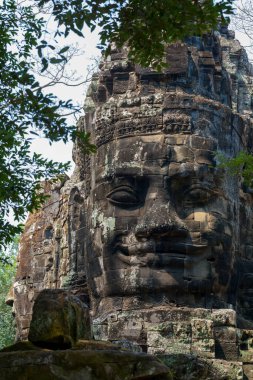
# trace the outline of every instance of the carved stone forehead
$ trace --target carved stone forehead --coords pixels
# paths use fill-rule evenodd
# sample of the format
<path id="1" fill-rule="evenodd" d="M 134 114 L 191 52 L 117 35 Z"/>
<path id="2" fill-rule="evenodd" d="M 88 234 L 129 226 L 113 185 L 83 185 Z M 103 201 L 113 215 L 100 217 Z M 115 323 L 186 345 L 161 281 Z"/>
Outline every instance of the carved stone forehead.
<path id="1" fill-rule="evenodd" d="M 175 134 L 173 141 L 169 138 L 159 135 L 148 136 L 130 137 L 114 141 L 114 144 L 106 144 L 98 150 L 97 160 L 92 172 L 93 184 L 92 188 L 94 197 L 93 202 L 102 202 L 103 206 L 103 212 L 109 216 L 112 211 L 109 205 L 104 202 L 107 195 L 115 189 L 124 186 L 130 187 L 136 189 L 142 189 L 142 195 L 148 188 L 149 197 L 153 197 L 160 198 L 160 205 L 166 203 L 163 197 L 165 191 L 167 200 L 171 197 L 178 193 L 183 198 L 183 193 L 192 186 L 203 187 L 213 194 L 219 194 L 220 199 L 234 199 L 234 186 L 231 182 L 229 189 L 225 186 L 223 174 L 220 169 L 215 167 L 215 162 L 214 151 L 194 148 L 188 144 L 199 142 L 202 146 L 203 138 L 198 138 L 197 142 L 193 136 L 188 136 L 183 139 L 181 135 L 177 135 L 179 141 L 184 142 L 184 145 L 168 145 L 169 142 L 174 143 L 176 138 Z M 219 203 L 218 208 L 212 207 L 219 212 L 224 209 Z M 210 139 L 209 149 L 214 144 Z M 123 213 L 123 218 L 127 216 Z M 153 141 L 148 141 L 152 138 Z"/>
<path id="2" fill-rule="evenodd" d="M 198 136 L 178 134 L 171 136 L 160 134 L 153 135 L 131 136 L 114 140 L 110 143 L 104 144 L 98 148 L 96 159 L 96 164 L 94 169 L 96 180 L 106 178 L 113 176 L 139 175 L 168 174 L 168 167 L 172 168 L 174 162 L 174 169 L 179 165 L 177 172 L 182 173 L 190 172 L 193 174 L 198 171 L 198 165 L 207 165 L 214 166 L 214 158 L 217 146 L 216 142 L 212 139 Z"/>
<path id="3" fill-rule="evenodd" d="M 217 140 L 222 136 L 223 140 L 227 135 L 231 135 L 231 130 L 233 126 L 232 119 L 232 113 L 230 109 L 226 107 L 204 98 L 185 94 L 165 94 L 161 93 L 151 96 L 138 97 L 138 106 L 136 101 L 136 105 L 130 108 L 127 103 L 122 102 L 120 107 L 116 98 L 112 99 L 110 103 L 106 103 L 98 108 L 95 119 L 95 124 L 93 128 L 96 143 L 98 147 L 111 141 L 131 136 L 140 136 L 161 134 L 165 137 L 181 134 L 187 137 L 193 134 L 208 138 L 212 138 Z"/>
<path id="4" fill-rule="evenodd" d="M 87 94 L 85 106 L 86 116 L 82 118 L 78 127 L 91 133 L 91 141 L 98 146 L 96 157 L 80 159 L 80 155 L 75 160 L 80 169 L 81 175 L 86 181 L 89 193 L 91 174 L 96 167 L 96 178 L 101 175 L 108 164 L 113 168 L 113 163 L 118 165 L 124 162 L 137 161 L 136 156 L 143 154 L 140 159 L 154 155 L 158 161 L 162 160 L 178 158 L 183 155 L 188 160 L 186 152 L 182 153 L 182 146 L 200 151 L 193 153 L 194 159 L 209 165 L 210 159 L 207 152 L 221 152 L 230 157 L 235 156 L 238 152 L 252 147 L 253 136 L 252 119 L 252 107 L 249 101 L 252 78 L 250 73 L 243 77 L 247 91 L 243 93 L 236 87 L 235 78 L 241 78 L 241 72 L 231 72 L 232 65 L 228 56 L 224 53 L 227 42 L 213 33 L 205 38 L 190 38 L 184 43 L 168 46 L 167 51 L 168 68 L 159 74 L 150 68 L 142 68 L 128 61 L 126 51 L 113 48 L 111 56 L 106 58 L 101 64 L 99 73 L 94 77 Z M 157 142 L 158 135 L 162 145 Z M 188 158 L 193 156 L 190 150 Z"/>
<path id="5" fill-rule="evenodd" d="M 242 80 L 239 70 L 231 72 L 232 63 L 226 53 L 229 42 L 216 34 L 211 34 L 201 38 L 193 37 L 182 43 L 178 43 L 167 47 L 165 59 L 168 64 L 167 68 L 162 72 L 156 72 L 151 68 L 142 68 L 134 64 L 127 59 L 127 49 L 118 49 L 112 46 L 112 53 L 100 64 L 100 72 L 94 78 L 87 95 L 86 104 L 86 129 L 91 133 L 93 140 L 98 147 L 124 137 L 129 136 L 151 135 L 161 133 L 168 136 L 178 134 L 188 135 L 193 134 L 208 138 L 215 139 L 218 144 L 218 149 L 226 151 L 231 155 L 246 147 L 250 141 L 249 134 L 251 121 L 248 116 L 252 115 L 252 108 L 250 100 L 251 74 L 247 74 L 243 79 L 245 83 L 243 92 L 238 88 L 236 82 L 240 75 L 240 84 Z M 246 121 L 241 118 L 244 114 Z"/>

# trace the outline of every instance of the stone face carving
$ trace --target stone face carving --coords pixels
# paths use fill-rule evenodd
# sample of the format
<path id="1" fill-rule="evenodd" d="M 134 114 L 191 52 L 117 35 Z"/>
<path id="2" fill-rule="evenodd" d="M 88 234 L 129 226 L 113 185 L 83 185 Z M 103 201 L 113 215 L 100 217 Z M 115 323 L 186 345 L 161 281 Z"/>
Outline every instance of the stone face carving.
<path id="1" fill-rule="evenodd" d="M 98 148 L 97 158 L 97 166 L 92 173 L 92 188 L 88 201 L 87 218 L 91 223 L 87 232 L 92 242 L 91 248 L 87 248 L 88 266 L 94 297 L 100 300 L 109 297 L 130 297 L 137 296 L 142 301 L 151 305 L 172 303 L 184 305 L 207 307 L 221 307 L 233 302 L 234 292 L 230 290 L 231 281 L 234 271 L 238 239 L 237 224 L 239 220 L 231 209 L 234 199 L 235 181 L 231 180 L 229 185 L 225 184 L 226 179 L 214 165 L 215 149 L 219 143 L 219 133 L 216 138 L 207 132 L 203 122 L 201 134 L 195 135 L 195 125 L 191 134 L 183 133 L 171 136 L 163 132 L 120 138 Z M 196 98 L 181 94 L 175 99 L 169 95 L 165 99 L 168 108 L 172 100 L 181 114 L 180 102 L 185 101 L 190 109 L 197 108 L 199 125 L 205 104 L 195 104 Z M 221 109 L 216 115 L 215 133 L 227 125 L 227 110 Z M 163 104 L 157 109 L 166 115 L 170 109 L 163 109 Z M 210 123 L 216 110 L 212 110 L 208 109 Z"/>
<path id="2" fill-rule="evenodd" d="M 86 302 L 89 300 L 95 338 L 121 342 L 126 340 L 150 353 L 194 353 L 212 359 L 240 360 L 239 348 L 253 336 L 253 299 L 252 295 L 253 267 L 252 195 L 239 178 L 231 176 L 218 166 L 217 151 L 231 158 L 241 150 L 252 150 L 252 69 L 242 48 L 229 31 L 222 29 L 220 33 L 214 33 L 201 38 L 193 37 L 184 42 L 168 47 L 166 57 L 169 67 L 162 73 L 136 66 L 126 60 L 126 51 L 113 48 L 111 56 L 103 62 L 88 91 L 85 105 L 86 115 L 79 120 L 78 128 L 89 132 L 98 149 L 95 156 L 86 156 L 77 143 L 73 154 L 76 166 L 73 176 L 58 192 L 59 211 L 44 225 L 45 237 L 35 246 L 33 241 L 26 245 L 31 253 L 30 288 L 21 288 L 25 277 L 22 265 L 27 249 L 20 257 L 19 275 L 14 287 L 16 310 L 21 296 L 29 300 L 26 310 L 31 314 L 34 295 L 44 288 L 68 288 Z M 41 261 L 47 256 L 50 263 L 46 272 L 38 269 L 37 253 L 42 252 Z M 27 330 L 21 322 L 25 315 L 17 311 L 17 319 L 25 338 Z M 40 248 L 49 239 L 52 246 L 50 252 Z M 247 342 L 247 364 L 251 349 Z M 34 280 L 39 272 L 39 281 Z"/>
<path id="3" fill-rule="evenodd" d="M 158 74 L 149 69 L 135 68 L 124 60 L 124 52 L 118 60 L 117 49 L 101 68 L 96 91 L 92 92 L 91 97 L 95 103 L 95 113 L 86 117 L 86 127 L 98 145 L 97 157 L 92 157 L 86 183 L 85 207 L 87 222 L 86 237 L 87 273 L 94 315 L 99 316 L 121 309 L 125 310 L 170 305 L 206 308 L 233 308 L 241 311 L 243 317 L 251 318 L 239 301 L 241 288 L 245 288 L 246 278 L 252 278 L 250 273 L 245 277 L 243 270 L 251 271 L 252 262 L 244 256 L 243 246 L 246 240 L 241 237 L 243 223 L 251 224 L 251 195 L 243 193 L 239 179 L 223 172 L 218 165 L 217 152 L 231 156 L 252 145 L 252 130 L 249 118 L 242 116 L 251 112 L 251 107 L 239 92 L 238 88 L 232 88 L 232 75 L 226 69 L 225 56 L 218 37 L 214 35 L 201 39 L 192 37 L 184 44 L 168 47 L 167 58 L 170 66 L 166 73 Z M 180 56 L 180 60 L 174 58 L 175 51 Z M 242 114 L 235 113 L 239 109 Z"/>

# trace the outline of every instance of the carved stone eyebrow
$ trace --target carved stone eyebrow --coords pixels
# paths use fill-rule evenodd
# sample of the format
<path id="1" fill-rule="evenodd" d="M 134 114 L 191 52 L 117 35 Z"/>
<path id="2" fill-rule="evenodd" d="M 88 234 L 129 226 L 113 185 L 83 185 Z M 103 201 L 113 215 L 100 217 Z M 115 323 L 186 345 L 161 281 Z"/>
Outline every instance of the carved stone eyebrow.
<path id="1" fill-rule="evenodd" d="M 170 179 L 179 178 L 181 179 L 189 177 L 192 178 L 197 178 L 201 177 L 203 178 L 207 177 L 211 179 L 210 177 L 213 173 L 214 168 L 206 164 L 193 164 L 187 163 L 187 165 L 183 163 L 181 164 L 177 164 L 177 162 L 174 166 L 173 163 L 169 165 L 168 170 L 168 176 Z"/>
<path id="2" fill-rule="evenodd" d="M 106 169 L 95 173 L 96 179 L 95 177 L 96 184 L 104 181 L 109 181 L 114 178 L 127 177 L 137 177 L 141 178 L 142 177 L 151 175 L 154 173 L 159 175 L 163 175 L 167 174 L 168 167 L 161 167 L 159 161 L 153 160 L 153 165 L 150 165 L 150 161 L 148 164 L 141 164 L 135 165 L 135 162 L 119 165 L 115 166 L 111 165 Z"/>
<path id="3" fill-rule="evenodd" d="M 170 166 L 169 168 L 167 178 L 169 180 L 173 180 L 187 178 L 196 177 L 197 174 L 194 168 L 193 167 L 189 169 L 190 168 L 185 168 L 185 169 L 180 166 L 178 169 L 180 170 L 176 170 L 174 167 L 171 171 Z"/>

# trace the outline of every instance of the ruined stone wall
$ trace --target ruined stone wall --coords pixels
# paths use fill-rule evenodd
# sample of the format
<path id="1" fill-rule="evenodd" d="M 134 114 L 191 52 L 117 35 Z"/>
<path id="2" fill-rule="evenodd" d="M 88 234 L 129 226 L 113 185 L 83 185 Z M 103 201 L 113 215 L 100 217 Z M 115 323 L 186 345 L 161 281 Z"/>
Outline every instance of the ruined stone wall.
<path id="1" fill-rule="evenodd" d="M 16 316 L 17 328 L 17 339 L 27 339 L 32 313 L 33 304 L 39 292 L 44 289 L 53 289 L 64 288 L 71 289 L 74 294 L 78 294 L 83 301 L 87 301 L 87 292 L 85 276 L 84 259 L 84 252 L 82 247 L 83 235 L 83 211 L 81 207 L 82 200 L 78 186 L 66 177 L 65 180 L 54 183 L 45 182 L 44 187 L 44 191 L 48 198 L 40 210 L 32 214 L 30 214 L 25 225 L 25 229 L 21 237 L 18 259 L 17 273 L 13 287 L 14 297 L 14 303 L 13 310 Z M 9 298 L 8 303 L 13 302 Z"/>

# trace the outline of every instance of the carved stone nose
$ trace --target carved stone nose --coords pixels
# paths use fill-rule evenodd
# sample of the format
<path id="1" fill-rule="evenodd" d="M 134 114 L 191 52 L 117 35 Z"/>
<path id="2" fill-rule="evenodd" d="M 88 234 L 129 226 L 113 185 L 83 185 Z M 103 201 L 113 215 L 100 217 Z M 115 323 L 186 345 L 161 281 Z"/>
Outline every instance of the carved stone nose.
<path id="1" fill-rule="evenodd" d="M 177 223 L 165 223 L 167 224 L 158 225 L 152 225 L 154 224 L 146 225 L 139 225 L 136 230 L 136 234 L 135 234 L 137 238 L 146 238 L 151 237 L 155 239 L 157 239 L 163 237 L 182 237 L 182 238 L 187 236 L 187 230 L 184 226 L 176 224 Z"/>
<path id="2" fill-rule="evenodd" d="M 137 225 L 136 230 L 136 236 L 137 238 L 153 236 L 154 238 L 158 238 L 162 236 L 172 236 L 185 237 L 187 234 L 187 229 L 183 222 L 180 219 L 174 209 L 174 208 L 169 205 L 162 205 L 159 207 L 151 207 L 141 222 Z"/>

